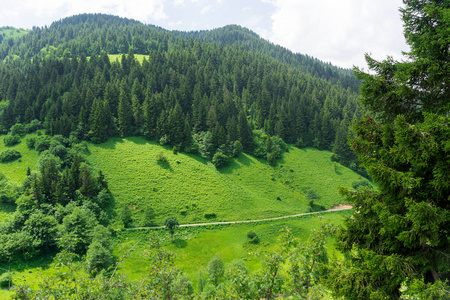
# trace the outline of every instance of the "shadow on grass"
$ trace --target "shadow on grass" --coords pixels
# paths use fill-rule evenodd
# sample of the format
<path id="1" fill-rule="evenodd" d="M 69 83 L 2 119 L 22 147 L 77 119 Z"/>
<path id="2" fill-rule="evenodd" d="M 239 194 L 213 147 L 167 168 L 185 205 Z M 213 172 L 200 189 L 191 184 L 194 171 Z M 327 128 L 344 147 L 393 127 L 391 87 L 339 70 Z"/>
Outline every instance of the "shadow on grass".
<path id="1" fill-rule="evenodd" d="M 164 169 L 169 170 L 171 172 L 173 172 L 173 170 L 169 162 L 167 161 L 163 161 L 157 160 L 157 164 Z"/>
<path id="2" fill-rule="evenodd" d="M 185 240 L 178 238 L 176 238 L 173 243 L 177 248 L 185 248 L 187 246 L 187 242 Z"/>
<path id="3" fill-rule="evenodd" d="M 116 149 L 116 144 L 123 143 L 124 143 L 123 139 L 122 138 L 114 137 L 113 138 L 109 138 L 106 142 L 97 144 L 95 144 L 97 147 L 105 149 Z"/>
<path id="4" fill-rule="evenodd" d="M 208 161 L 204 158 L 200 156 L 200 154 L 184 153 L 183 154 L 205 165 L 207 165 L 207 163 Z"/>
<path id="5" fill-rule="evenodd" d="M 49 268 L 57 252 L 56 250 L 48 250 L 45 255 L 42 255 L 32 259 L 33 260 L 26 260 L 21 257 L 16 257 L 10 262 L 6 263 L 2 263 L 2 268 L 6 269 L 10 268 L 12 272 L 22 272 L 26 270 L 40 267 L 44 270 Z"/>

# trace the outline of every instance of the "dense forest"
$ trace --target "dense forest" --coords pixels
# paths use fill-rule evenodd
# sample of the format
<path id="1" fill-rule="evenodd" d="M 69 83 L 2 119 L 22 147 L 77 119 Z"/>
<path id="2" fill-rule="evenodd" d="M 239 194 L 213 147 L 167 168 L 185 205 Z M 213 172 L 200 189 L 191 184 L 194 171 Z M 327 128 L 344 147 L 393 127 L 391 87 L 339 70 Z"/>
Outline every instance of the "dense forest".
<path id="1" fill-rule="evenodd" d="M 282 141 L 302 147 L 308 146 L 332 150 L 348 161 L 354 159 L 346 143 L 348 123 L 359 111 L 355 87 L 357 80 L 336 69 L 305 56 L 295 55 L 282 48 L 261 40 L 245 29 L 231 26 L 209 33 L 211 42 L 201 41 L 209 36 L 202 32 L 200 40 L 194 35 L 175 33 L 134 21 L 106 15 L 78 15 L 54 23 L 48 28 L 35 28 L 28 34 L 0 47 L 0 56 L 3 60 L 0 70 L 1 130 L 6 134 L 11 126 L 17 123 L 25 124 L 35 120 L 41 121 L 48 134 L 100 142 L 111 136 L 143 135 L 186 151 L 199 152 L 210 158 L 218 151 L 229 156 L 236 146 L 272 161 L 280 156 L 279 152 L 272 154 L 271 138 L 282 148 Z M 240 35 L 251 36 L 250 43 L 255 45 L 255 50 L 240 45 Z M 120 59 L 111 61 L 108 55 L 121 53 Z M 215 40 L 215 35 L 224 37 Z M 234 145 L 237 140 L 242 145 Z"/>
<path id="2" fill-rule="evenodd" d="M 24 185 L 16 190 L 1 176 L 0 185 L 15 207 L 12 216 L 0 225 L 0 261 L 5 262 L 13 258 L 36 259 L 43 253 L 55 254 L 53 262 L 60 269 L 37 286 L 19 285 L 14 292 L 14 299 L 68 298 L 102 299 L 270 299 L 286 297 L 290 299 L 321 299 L 328 297 L 351 299 L 449 299 L 450 162 L 449 71 L 450 3 L 440 0 L 405 0 L 402 12 L 406 39 L 412 50 L 404 61 L 366 59 L 371 73 L 355 70 L 357 80 L 345 71 L 262 41 L 246 29 L 233 26 L 207 32 L 182 33 L 168 31 L 134 21 L 105 15 L 79 15 L 56 22 L 48 28 L 35 28 L 29 33 L 0 44 L 0 128 L 5 145 L 13 145 L 28 133 L 44 128 L 26 140 L 27 147 L 40 152 L 37 171 L 28 171 Z M 334 151 L 333 160 L 355 165 L 355 158 L 346 141 L 350 131 L 350 145 L 377 186 L 376 190 L 367 187 L 340 190 L 355 209 L 342 226 L 337 227 L 325 222 L 306 239 L 296 238 L 288 228 L 283 230 L 276 248 L 265 253 L 259 271 L 250 273 L 243 261 L 235 261 L 225 266 L 219 257 L 214 257 L 198 277 L 195 292 L 191 280 L 176 267 L 172 251 L 165 250 L 158 235 L 151 236 L 145 253 L 151 262 L 147 275 L 135 282 L 121 275 L 119 268 L 134 245 L 118 258 L 113 255 L 112 236 L 118 232 L 108 227 L 116 212 L 124 224 L 131 218 L 129 209 L 114 210 L 114 201 L 102 171 L 93 171 L 84 160 L 85 140 L 101 143 L 110 137 L 140 135 L 174 147 L 173 151 L 199 153 L 221 168 L 231 156 L 237 156 L 243 151 L 265 158 L 273 165 L 286 149 L 285 143 Z M 327 257 L 326 238 L 334 235 L 340 255 Z M 165 224 L 172 238 L 179 221 L 169 215 Z M 9 149 L 1 154 L 2 161 L 19 159 L 21 154 Z M 11 273 L 4 272 L 0 279 L 1 285 L 11 284 Z M 258 234 L 248 231 L 248 243 L 259 243 Z M 360 105 L 357 101 L 358 80 L 362 80 Z"/>

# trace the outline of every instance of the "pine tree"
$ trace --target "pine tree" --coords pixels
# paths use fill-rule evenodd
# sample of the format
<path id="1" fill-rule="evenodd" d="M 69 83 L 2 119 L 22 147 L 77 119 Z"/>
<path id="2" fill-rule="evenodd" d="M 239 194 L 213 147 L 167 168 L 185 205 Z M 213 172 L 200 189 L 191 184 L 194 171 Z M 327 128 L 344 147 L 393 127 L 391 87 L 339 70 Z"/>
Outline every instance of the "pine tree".
<path id="1" fill-rule="evenodd" d="M 243 150 L 248 152 L 253 150 L 254 143 L 253 140 L 253 136 L 252 131 L 248 123 L 247 118 L 244 111 L 239 112 L 238 123 L 239 140 L 243 146 Z"/>
<path id="2" fill-rule="evenodd" d="M 449 285 L 443 281 L 450 275 L 450 243 L 448 230 L 450 222 L 450 166 L 448 142 L 450 138 L 450 83 L 449 79 L 450 69 L 450 5 L 449 1 L 408 0 L 402 10 L 406 39 L 412 50 L 408 54 L 409 60 L 399 62 L 389 58 L 381 63 L 366 56 L 371 74 L 356 70 L 356 76 L 364 82 L 361 89 L 362 101 L 368 112 L 353 127 L 352 146 L 369 174 L 378 186 L 378 191 L 342 191 L 356 208 L 351 218 L 347 219 L 338 237 L 340 249 L 349 253 L 349 260 L 333 268 L 328 284 L 338 296 L 344 296 L 349 299 L 399 299 L 402 293 L 401 287 L 406 285 L 406 292 L 422 299 L 444 299 L 448 297 Z M 448 296 L 440 298 L 435 293 L 438 289 Z"/>
<path id="3" fill-rule="evenodd" d="M 125 80 L 122 80 L 120 87 L 120 91 L 118 107 L 118 126 L 120 133 L 122 137 L 127 136 L 131 132 L 131 128 L 133 123 L 132 109 L 130 104 L 129 93 L 128 89 L 127 89 Z"/>

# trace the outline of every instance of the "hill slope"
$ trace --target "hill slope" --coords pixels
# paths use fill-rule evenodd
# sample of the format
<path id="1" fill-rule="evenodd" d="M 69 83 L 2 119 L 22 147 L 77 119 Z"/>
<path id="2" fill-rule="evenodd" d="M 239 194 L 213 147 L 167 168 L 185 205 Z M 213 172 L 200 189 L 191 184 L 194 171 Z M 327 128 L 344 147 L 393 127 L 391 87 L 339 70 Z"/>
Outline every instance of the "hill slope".
<path id="1" fill-rule="evenodd" d="M 116 201 L 116 206 L 128 205 L 133 212 L 135 221 L 133 226 L 138 226 L 144 210 L 149 204 L 156 212 L 155 223 L 161 224 L 167 216 L 176 216 L 181 223 L 191 223 L 208 221 L 243 220 L 280 216 L 306 212 L 309 208 L 306 198 L 308 190 L 313 189 L 321 198 L 315 201 L 327 208 L 340 203 L 342 199 L 338 193 L 338 186 L 351 187 L 353 182 L 361 178 L 356 173 L 330 161 L 331 153 L 310 148 L 300 149 L 290 146 L 289 150 L 274 168 L 264 161 L 245 154 L 236 159 L 227 167 L 219 171 L 209 162 L 195 155 L 183 154 L 174 154 L 168 149 L 141 138 L 116 139 L 97 145 L 90 145 L 90 154 L 88 158 L 94 168 L 101 169 L 105 175 Z M 158 164 L 156 157 L 161 154 L 167 158 L 168 164 Z"/>

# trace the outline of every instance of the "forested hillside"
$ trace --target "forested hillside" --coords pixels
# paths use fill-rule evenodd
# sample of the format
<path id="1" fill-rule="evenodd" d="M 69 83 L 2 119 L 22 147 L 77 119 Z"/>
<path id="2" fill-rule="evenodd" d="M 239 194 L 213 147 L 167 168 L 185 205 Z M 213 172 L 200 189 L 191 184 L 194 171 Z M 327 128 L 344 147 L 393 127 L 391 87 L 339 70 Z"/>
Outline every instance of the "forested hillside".
<path id="1" fill-rule="evenodd" d="M 0 47 L 0 95 L 1 131 L 5 134 L 14 123 L 28 123 L 36 119 L 40 121 L 49 134 L 101 142 L 112 136 L 142 135 L 191 152 L 199 151 L 205 157 L 212 158 L 217 149 L 227 157 L 237 148 L 272 161 L 281 156 L 284 147 L 282 141 L 300 146 L 311 146 L 321 149 L 334 149 L 340 155 L 352 160 L 346 141 L 347 125 L 358 111 L 357 94 L 350 88 L 343 88 L 340 79 L 345 74 L 309 58 L 295 55 L 280 47 L 274 46 L 248 33 L 250 43 L 257 50 L 241 46 L 240 36 L 232 33 L 247 31 L 234 27 L 226 27 L 217 32 L 211 31 L 212 36 L 200 34 L 201 39 L 190 38 L 131 20 L 105 15 L 84 15 L 71 17 L 54 23 L 48 28 L 35 28 L 28 34 Z M 119 61 L 111 61 L 108 54 L 124 53 Z M 253 137 L 252 130 L 262 130 L 264 134 Z M 137 62 L 136 57 L 140 54 L 145 55 L 142 63 Z M 335 70 L 326 76 L 322 70 Z M 220 42 L 201 42 L 206 39 Z"/>

